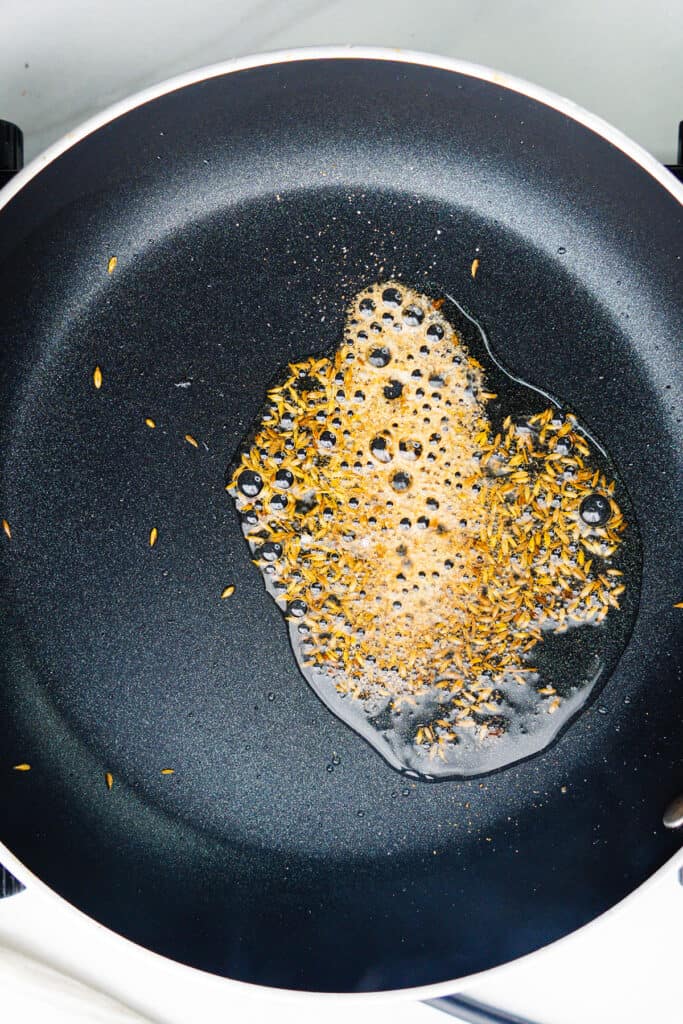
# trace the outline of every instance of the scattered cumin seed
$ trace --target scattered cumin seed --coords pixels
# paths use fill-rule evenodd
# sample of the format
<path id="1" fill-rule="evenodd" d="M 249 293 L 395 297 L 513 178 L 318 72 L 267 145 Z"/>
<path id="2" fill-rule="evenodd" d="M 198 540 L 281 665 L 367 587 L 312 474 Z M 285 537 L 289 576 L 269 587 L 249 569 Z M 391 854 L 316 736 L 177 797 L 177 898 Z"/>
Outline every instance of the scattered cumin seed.
<path id="1" fill-rule="evenodd" d="M 104 775 L 105 783 L 108 790 L 111 790 L 113 785 L 114 779 L 112 772 L 107 771 Z"/>
<path id="2" fill-rule="evenodd" d="M 154 547 L 157 542 L 158 538 L 158 531 L 157 527 L 153 527 L 150 531 L 149 538 L 149 546 Z"/>
<path id="3" fill-rule="evenodd" d="M 186 434 L 184 439 L 191 445 L 196 448 L 198 448 L 199 444 L 197 440 L 190 434 Z"/>
<path id="4" fill-rule="evenodd" d="M 471 267 L 471 276 L 473 279 L 476 278 L 477 274 L 480 264 L 479 258 L 475 258 L 472 262 Z"/>
<path id="5" fill-rule="evenodd" d="M 156 422 L 151 417 L 147 417 L 146 419 L 145 417 L 145 423 L 150 429 L 154 429 L 156 426 Z"/>
<path id="6" fill-rule="evenodd" d="M 165 775 L 171 775 L 175 773 L 175 769 L 171 768 L 163 768 L 160 770 L 160 774 Z"/>
<path id="7" fill-rule="evenodd" d="M 235 585 L 227 585 L 223 590 L 220 595 L 221 599 L 226 599 L 230 597 L 234 594 L 235 590 Z"/>
<path id="8" fill-rule="evenodd" d="M 13 766 L 13 770 L 23 772 L 29 771 L 31 769 L 31 765 L 28 763 L 20 763 Z"/>
<path id="9" fill-rule="evenodd" d="M 112 274 L 118 263 L 118 258 L 115 256 L 111 256 L 108 261 L 107 266 L 107 273 Z"/>
<path id="10" fill-rule="evenodd" d="M 10 525 L 6 519 L 2 519 L 2 528 L 4 532 L 8 539 L 12 540 L 12 535 Z"/>
<path id="11" fill-rule="evenodd" d="M 103 376 L 102 371 L 99 365 L 96 366 L 93 372 L 93 382 L 94 386 L 97 390 L 101 389 L 103 381 Z"/>

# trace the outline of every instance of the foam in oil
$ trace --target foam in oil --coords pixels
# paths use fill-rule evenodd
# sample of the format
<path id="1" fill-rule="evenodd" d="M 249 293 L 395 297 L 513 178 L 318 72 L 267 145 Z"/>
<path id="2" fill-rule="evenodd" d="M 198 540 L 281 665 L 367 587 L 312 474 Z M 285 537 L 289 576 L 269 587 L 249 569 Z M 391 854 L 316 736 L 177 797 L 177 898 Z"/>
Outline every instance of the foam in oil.
<path id="1" fill-rule="evenodd" d="M 611 670 L 628 639 L 637 602 L 639 552 L 637 533 L 627 495 L 607 454 L 561 403 L 503 370 L 480 327 L 453 300 L 433 299 L 391 280 L 368 288 L 356 295 L 347 312 L 343 340 L 329 357 L 312 357 L 289 366 L 281 383 L 269 390 L 265 407 L 233 467 L 228 488 L 240 513 L 243 531 L 269 592 L 286 616 L 294 655 L 307 682 L 329 709 L 369 742 L 395 769 L 427 779 L 472 776 L 498 769 L 544 749 L 572 719 Z"/>

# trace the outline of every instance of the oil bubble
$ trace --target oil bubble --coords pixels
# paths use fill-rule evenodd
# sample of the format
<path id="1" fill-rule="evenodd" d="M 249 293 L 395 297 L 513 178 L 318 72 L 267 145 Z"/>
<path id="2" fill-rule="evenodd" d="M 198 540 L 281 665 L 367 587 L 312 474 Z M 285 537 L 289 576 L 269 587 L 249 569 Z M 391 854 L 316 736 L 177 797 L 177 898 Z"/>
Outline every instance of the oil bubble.
<path id="1" fill-rule="evenodd" d="M 319 440 L 319 444 L 324 448 L 333 448 L 337 442 L 336 435 L 329 430 L 326 430 L 321 433 Z"/>
<path id="2" fill-rule="evenodd" d="M 242 494 L 248 497 L 254 497 L 259 494 L 263 486 L 263 480 L 260 474 L 252 470 L 247 469 L 241 472 L 238 478 L 237 483 L 238 487 Z"/>
<path id="3" fill-rule="evenodd" d="M 383 394 L 386 399 L 393 400 L 401 397 L 403 390 L 403 386 L 399 380 L 391 380 L 383 389 Z"/>
<path id="4" fill-rule="evenodd" d="M 304 616 L 308 609 L 307 605 L 302 599 L 294 599 L 287 604 L 287 615 L 296 618 L 300 618 Z"/>
<path id="5" fill-rule="evenodd" d="M 403 300 L 402 295 L 398 288 L 392 287 L 382 290 L 382 300 L 387 306 L 394 307 L 398 307 Z"/>
<path id="6" fill-rule="evenodd" d="M 275 474 L 274 486 L 285 489 L 290 488 L 294 481 L 294 475 L 289 469 L 281 469 Z"/>
<path id="7" fill-rule="evenodd" d="M 421 456 L 423 448 L 421 442 L 414 438 L 413 438 L 399 440 L 399 451 L 402 457 L 409 461 L 415 461 Z"/>
<path id="8" fill-rule="evenodd" d="M 389 350 L 385 345 L 374 349 L 369 354 L 368 359 L 372 366 L 382 368 L 388 365 L 391 360 L 391 354 Z"/>
<path id="9" fill-rule="evenodd" d="M 370 444 L 370 450 L 375 459 L 382 463 L 389 463 L 392 459 L 392 454 L 386 437 L 382 436 L 378 436 L 373 438 Z"/>
<path id="10" fill-rule="evenodd" d="M 419 326 L 424 319 L 424 310 L 416 303 L 412 303 L 403 309 L 403 320 L 410 326 Z"/>
<path id="11" fill-rule="evenodd" d="M 391 486 L 395 492 L 405 492 L 410 488 L 412 480 L 410 474 L 400 471 L 394 474 L 391 478 Z"/>
<path id="12" fill-rule="evenodd" d="M 282 556 L 283 550 L 282 545 L 279 543 L 270 541 L 263 544 L 257 549 L 256 554 L 258 559 L 262 559 L 266 562 L 274 562 Z"/>
<path id="13" fill-rule="evenodd" d="M 609 499 L 602 494 L 596 492 L 590 494 L 583 499 L 580 506 L 580 515 L 584 522 L 593 526 L 603 526 L 609 521 L 611 514 L 611 508 Z"/>

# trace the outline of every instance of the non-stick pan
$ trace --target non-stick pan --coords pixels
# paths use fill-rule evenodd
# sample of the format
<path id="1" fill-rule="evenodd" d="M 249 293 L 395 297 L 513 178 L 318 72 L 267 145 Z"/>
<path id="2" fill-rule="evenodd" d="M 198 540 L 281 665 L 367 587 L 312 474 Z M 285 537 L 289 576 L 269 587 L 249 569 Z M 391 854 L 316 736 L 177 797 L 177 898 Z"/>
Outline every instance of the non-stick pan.
<path id="1" fill-rule="evenodd" d="M 182 77 L 112 109 L 54 147 L 7 185 L 0 197 L 0 330 L 2 338 L 2 574 L 1 855 L 22 882 L 40 881 L 95 920 L 161 955 L 231 978 L 303 991 L 367 991 L 442 983 L 516 958 L 580 927 L 625 897 L 675 853 L 680 838 L 662 825 L 663 810 L 683 789 L 680 638 L 683 402 L 681 341 L 683 222 L 680 184 L 635 144 L 566 101 L 478 67 L 397 52 L 344 50 L 286 54 L 241 61 Z M 566 402 L 610 453 L 632 501 L 643 551 L 638 613 L 628 645 L 603 689 L 553 746 L 537 756 L 482 778 L 431 783 L 402 776 L 322 705 L 296 668 L 281 614 L 266 593 L 224 489 L 226 471 L 264 402 L 265 390 L 287 362 L 332 349 L 340 339 L 346 302 L 365 284 L 390 277 L 449 293 L 485 327 L 496 354 L 514 373 Z"/>

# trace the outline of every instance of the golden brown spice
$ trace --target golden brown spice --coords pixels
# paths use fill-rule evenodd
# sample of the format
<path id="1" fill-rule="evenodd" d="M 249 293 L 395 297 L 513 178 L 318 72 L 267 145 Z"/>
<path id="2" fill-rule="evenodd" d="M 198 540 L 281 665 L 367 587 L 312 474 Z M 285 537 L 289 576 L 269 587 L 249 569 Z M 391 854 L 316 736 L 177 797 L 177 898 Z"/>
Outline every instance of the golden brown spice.
<path id="1" fill-rule="evenodd" d="M 574 418 L 551 407 L 524 420 L 506 419 L 495 434 L 485 407 L 496 396 L 487 391 L 483 368 L 469 353 L 436 302 L 393 281 L 372 286 L 356 296 L 348 311 L 343 342 L 330 358 L 309 358 L 290 366 L 285 381 L 268 393 L 268 404 L 248 450 L 242 453 L 228 488 L 242 514 L 255 561 L 287 618 L 301 620 L 303 663 L 326 674 L 338 691 L 361 701 L 388 696 L 395 711 L 429 691 L 439 691 L 440 716 L 415 728 L 414 741 L 440 757 L 461 731 L 475 729 L 482 742 L 501 734 L 505 727 L 496 686 L 512 678 L 522 686 L 537 678 L 529 654 L 547 631 L 558 633 L 576 625 L 602 622 L 625 590 L 620 571 L 603 563 L 616 549 L 626 524 L 613 497 L 614 484 L 589 464 L 590 448 Z M 584 499 L 598 494 L 607 513 L 590 524 L 579 513 Z M 562 702 L 551 685 L 537 689 L 551 715 Z"/>

